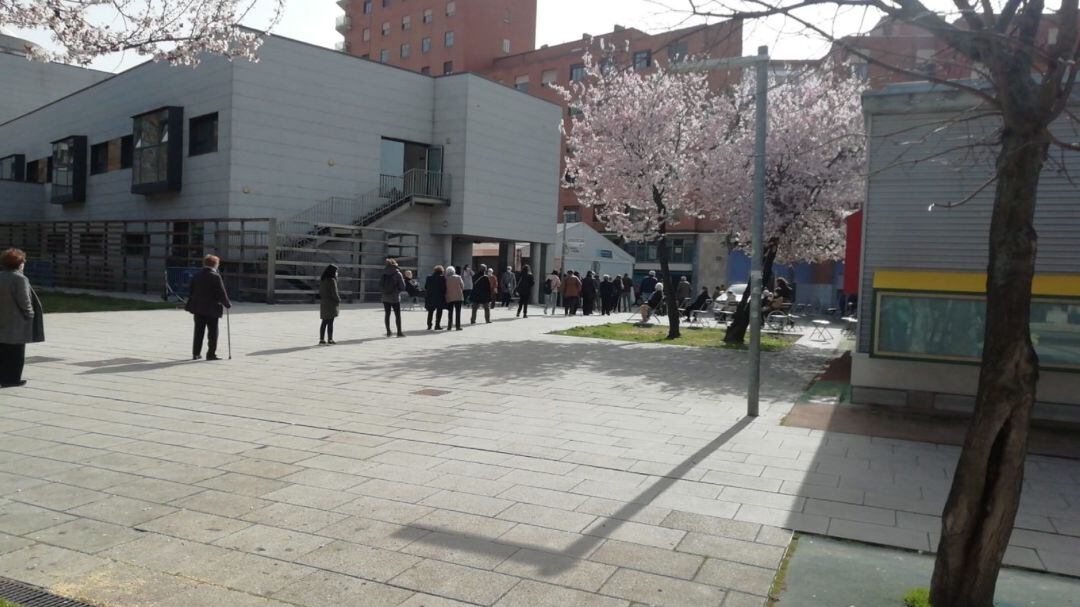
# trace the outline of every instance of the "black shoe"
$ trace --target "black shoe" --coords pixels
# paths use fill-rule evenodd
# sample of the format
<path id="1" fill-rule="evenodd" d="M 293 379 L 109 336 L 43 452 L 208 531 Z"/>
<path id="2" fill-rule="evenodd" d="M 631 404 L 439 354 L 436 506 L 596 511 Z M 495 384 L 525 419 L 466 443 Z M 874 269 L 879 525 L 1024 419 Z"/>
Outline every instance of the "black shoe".
<path id="1" fill-rule="evenodd" d="M 336 343 L 335 341 L 331 339 L 326 342 L 330 345 L 335 345 Z"/>
<path id="2" fill-rule="evenodd" d="M 200 354 L 194 354 L 192 360 L 199 360 L 202 358 Z"/>
<path id="3" fill-rule="evenodd" d="M 6 388 L 21 387 L 26 385 L 27 380 L 20 380 L 16 382 L 10 383 L 0 384 L 0 388 Z"/>
<path id="4" fill-rule="evenodd" d="M 407 336 L 402 332 L 398 332 L 397 335 L 398 338 L 403 338 Z"/>
<path id="5" fill-rule="evenodd" d="M 221 358 L 215 355 L 210 355 L 209 353 L 206 357 L 207 362 L 208 361 L 214 361 L 221 360 Z"/>
<path id="6" fill-rule="evenodd" d="M 441 330 L 443 329 L 439 326 L 435 326 L 435 330 Z"/>
<path id="7" fill-rule="evenodd" d="M 387 337 L 391 337 L 393 334 L 392 332 L 388 331 L 387 331 L 386 335 Z"/>
<path id="8" fill-rule="evenodd" d="M 327 342 L 324 340 L 320 339 L 318 343 L 320 344 L 318 345 L 326 345 Z"/>
<path id="9" fill-rule="evenodd" d="M 463 330 L 462 327 L 459 326 L 457 327 L 456 328 L 457 331 L 461 331 Z"/>

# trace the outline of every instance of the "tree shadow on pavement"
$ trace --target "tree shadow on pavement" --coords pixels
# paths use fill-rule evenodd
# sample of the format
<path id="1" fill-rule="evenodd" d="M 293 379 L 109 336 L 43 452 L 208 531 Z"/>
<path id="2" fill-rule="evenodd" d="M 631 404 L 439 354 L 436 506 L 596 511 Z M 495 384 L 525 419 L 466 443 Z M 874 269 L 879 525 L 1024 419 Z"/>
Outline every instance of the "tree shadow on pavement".
<path id="1" fill-rule="evenodd" d="M 435 532 L 420 538 L 416 542 L 457 550 L 466 550 L 497 557 L 508 546 L 521 549 L 509 558 L 513 561 L 532 566 L 542 575 L 554 576 L 573 568 L 575 559 L 583 559 L 624 524 L 633 518 L 700 463 L 738 435 L 743 430 L 753 423 L 753 418 L 743 417 L 732 426 L 688 457 L 609 516 L 592 523 L 577 540 L 558 553 L 562 558 L 551 558 L 547 556 L 552 550 L 542 547 L 487 538 L 482 536 L 443 529 L 436 526 L 428 527 Z M 412 531 L 407 527 L 396 532 L 393 536 L 405 539 L 412 539 Z"/>

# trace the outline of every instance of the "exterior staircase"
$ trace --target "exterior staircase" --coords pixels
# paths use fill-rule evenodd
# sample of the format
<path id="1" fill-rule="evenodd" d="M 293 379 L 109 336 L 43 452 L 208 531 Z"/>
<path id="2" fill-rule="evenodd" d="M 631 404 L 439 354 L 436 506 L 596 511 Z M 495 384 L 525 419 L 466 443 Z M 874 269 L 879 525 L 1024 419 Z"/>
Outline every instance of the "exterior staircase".
<path id="1" fill-rule="evenodd" d="M 318 292 L 318 276 L 328 263 L 338 264 L 342 295 L 347 301 L 365 301 L 378 295 L 378 283 L 386 256 L 397 258 L 403 269 L 416 269 L 419 253 L 419 235 L 398 230 L 385 230 L 378 225 L 414 206 L 450 206 L 451 175 L 415 168 L 400 176 L 382 175 L 378 186 L 356 198 L 333 197 L 289 219 L 278 223 L 278 244 L 275 260 L 273 298 L 275 302 L 298 301 L 314 301 Z"/>

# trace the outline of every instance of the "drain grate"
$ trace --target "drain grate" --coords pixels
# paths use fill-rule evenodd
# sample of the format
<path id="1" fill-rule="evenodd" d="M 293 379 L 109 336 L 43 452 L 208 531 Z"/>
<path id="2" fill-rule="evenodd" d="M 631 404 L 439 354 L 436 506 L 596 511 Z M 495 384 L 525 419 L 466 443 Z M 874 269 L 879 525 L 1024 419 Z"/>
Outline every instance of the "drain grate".
<path id="1" fill-rule="evenodd" d="M 99 368 L 111 366 L 127 365 L 141 363 L 149 362 L 148 360 L 136 358 L 114 358 L 104 360 L 83 362 L 79 363 L 71 363 L 76 366 L 91 368 Z"/>
<path id="2" fill-rule="evenodd" d="M 37 356 L 31 356 L 25 358 L 25 364 L 38 364 L 56 362 L 60 362 L 64 359 L 55 357 Z"/>
<path id="3" fill-rule="evenodd" d="M 88 604 L 55 595 L 41 588 L 6 578 L 0 576 L 0 598 L 13 602 L 21 607 L 92 607 Z"/>
<path id="4" fill-rule="evenodd" d="M 416 395 L 433 396 L 439 396 L 451 393 L 448 391 L 433 389 L 423 389 L 418 391 L 412 393 Z"/>

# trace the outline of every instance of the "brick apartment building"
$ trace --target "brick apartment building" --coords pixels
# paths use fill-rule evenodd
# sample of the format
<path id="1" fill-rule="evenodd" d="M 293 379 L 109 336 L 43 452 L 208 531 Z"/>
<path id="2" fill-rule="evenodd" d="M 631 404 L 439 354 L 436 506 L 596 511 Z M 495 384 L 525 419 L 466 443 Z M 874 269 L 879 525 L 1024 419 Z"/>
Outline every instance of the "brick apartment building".
<path id="1" fill-rule="evenodd" d="M 358 56 L 431 75 L 439 75 L 461 72 L 484 73 L 498 57 L 535 48 L 537 0 L 434 0 L 426 3 L 413 0 L 339 0 L 338 4 L 345 10 L 345 15 L 338 18 L 336 28 L 345 37 L 338 50 Z"/>

